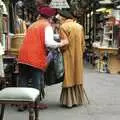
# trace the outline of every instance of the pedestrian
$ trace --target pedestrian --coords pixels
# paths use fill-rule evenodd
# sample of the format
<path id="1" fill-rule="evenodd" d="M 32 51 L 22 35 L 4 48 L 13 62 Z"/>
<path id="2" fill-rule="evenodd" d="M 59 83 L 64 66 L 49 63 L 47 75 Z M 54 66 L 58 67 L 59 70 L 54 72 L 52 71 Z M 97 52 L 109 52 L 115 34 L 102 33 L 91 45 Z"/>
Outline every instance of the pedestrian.
<path id="1" fill-rule="evenodd" d="M 0 84 L 2 81 L 1 80 L 5 77 L 4 72 L 3 61 L 4 49 L 0 41 Z"/>
<path id="2" fill-rule="evenodd" d="M 74 20 L 72 15 L 71 12 L 70 12 L 66 10 L 61 10 L 57 16 L 56 16 L 60 21 L 61 24 L 60 29 L 60 35 L 61 41 L 64 41 L 64 47 L 61 48 L 64 60 L 64 67 L 65 71 L 64 76 L 64 80 L 62 85 L 62 89 L 60 99 L 60 104 L 63 106 L 70 107 L 70 108 L 74 106 L 81 105 L 84 103 L 84 99 L 85 95 L 84 96 L 83 81 L 83 53 L 85 49 L 84 33 L 82 25 L 79 24 L 75 21 Z"/>
<path id="3" fill-rule="evenodd" d="M 28 80 L 31 79 L 32 79 L 32 87 L 38 89 L 42 91 L 44 91 L 44 73 L 47 67 L 47 47 L 55 48 L 63 46 L 63 42 L 58 42 L 54 41 L 53 37 L 53 30 L 51 25 L 49 21 L 52 16 L 56 14 L 56 10 L 47 6 L 43 6 L 38 9 L 38 11 L 40 16 L 38 20 L 31 25 L 28 29 L 24 38 L 23 44 L 21 46 L 18 57 L 19 66 L 20 74 L 20 86 L 26 87 L 27 85 L 28 87 Z M 46 105 L 40 104 L 42 108 L 46 107 Z"/>

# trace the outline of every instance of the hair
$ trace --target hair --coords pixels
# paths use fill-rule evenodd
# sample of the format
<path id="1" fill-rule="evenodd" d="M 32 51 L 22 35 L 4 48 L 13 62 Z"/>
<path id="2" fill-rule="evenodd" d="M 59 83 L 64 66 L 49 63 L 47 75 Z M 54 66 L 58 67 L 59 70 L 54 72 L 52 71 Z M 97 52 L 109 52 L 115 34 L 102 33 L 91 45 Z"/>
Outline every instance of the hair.
<path id="1" fill-rule="evenodd" d="M 47 19 L 50 18 L 50 17 L 44 14 L 40 14 L 39 12 L 39 15 Z"/>
<path id="2" fill-rule="evenodd" d="M 67 19 L 72 19 L 73 17 L 73 16 L 70 11 L 66 10 L 62 10 L 58 12 L 61 16 Z"/>

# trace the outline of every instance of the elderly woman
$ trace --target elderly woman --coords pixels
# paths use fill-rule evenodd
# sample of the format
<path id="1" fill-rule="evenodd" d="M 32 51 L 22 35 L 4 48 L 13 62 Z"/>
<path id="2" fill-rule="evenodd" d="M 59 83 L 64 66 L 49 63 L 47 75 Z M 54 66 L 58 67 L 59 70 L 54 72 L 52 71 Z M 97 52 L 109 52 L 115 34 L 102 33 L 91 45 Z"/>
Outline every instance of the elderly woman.
<path id="1" fill-rule="evenodd" d="M 0 89 L 3 87 L 4 81 L 5 78 L 3 77 L 5 77 L 4 74 L 3 59 L 3 57 L 4 51 L 2 46 L 0 42 Z"/>
<path id="2" fill-rule="evenodd" d="M 59 12 L 58 16 L 57 16 L 61 23 L 60 30 L 60 35 L 61 41 L 64 41 L 64 47 L 62 47 L 62 51 L 64 59 L 64 67 L 65 71 L 63 84 L 62 86 L 62 90 L 60 100 L 61 105 L 68 107 L 71 107 L 83 104 L 84 103 L 84 99 L 83 82 L 83 54 L 85 46 L 84 36 L 83 27 L 79 24 L 74 21 L 72 16 L 71 13 L 65 10 Z"/>
<path id="3" fill-rule="evenodd" d="M 0 42 L 0 78 L 3 78 L 4 77 L 4 73 L 3 62 L 3 58 L 2 57 L 4 53 L 3 47 L 2 46 Z"/>

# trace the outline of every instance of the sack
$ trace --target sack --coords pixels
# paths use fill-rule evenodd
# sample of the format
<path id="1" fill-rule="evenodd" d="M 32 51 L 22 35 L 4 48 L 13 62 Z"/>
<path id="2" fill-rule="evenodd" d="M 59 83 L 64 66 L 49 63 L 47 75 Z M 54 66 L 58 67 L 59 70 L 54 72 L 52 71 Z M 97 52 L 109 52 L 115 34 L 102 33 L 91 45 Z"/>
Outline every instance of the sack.
<path id="1" fill-rule="evenodd" d="M 62 82 L 63 82 L 64 76 L 64 70 L 63 57 L 60 51 L 57 49 L 58 50 L 53 50 L 52 52 L 53 56 L 50 62 L 49 63 L 48 67 L 45 73 L 45 84 L 49 86 L 52 85 Z"/>

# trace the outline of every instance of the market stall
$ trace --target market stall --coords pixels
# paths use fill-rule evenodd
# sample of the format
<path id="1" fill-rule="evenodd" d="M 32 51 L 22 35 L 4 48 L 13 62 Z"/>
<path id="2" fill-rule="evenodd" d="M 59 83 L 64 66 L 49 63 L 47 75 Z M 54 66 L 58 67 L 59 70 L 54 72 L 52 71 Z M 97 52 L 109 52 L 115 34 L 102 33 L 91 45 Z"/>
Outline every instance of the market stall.
<path id="1" fill-rule="evenodd" d="M 119 36 L 118 38 L 120 30 L 117 28 L 119 28 L 118 19 L 119 21 L 117 14 L 118 11 L 117 11 L 113 9 L 112 8 L 108 14 L 107 12 L 107 15 L 103 13 L 104 15 L 103 21 L 101 21 L 98 23 L 97 23 L 99 27 L 98 30 L 98 36 L 100 36 L 98 40 L 93 42 L 93 48 L 94 54 L 98 55 L 97 56 L 97 59 L 95 61 L 95 66 L 97 71 L 101 72 L 118 73 L 120 72 L 120 60 L 118 56 L 119 56 Z M 100 32 L 101 31 L 103 32 Z"/>

